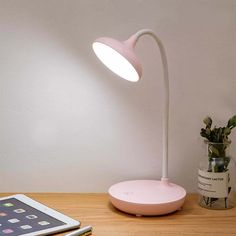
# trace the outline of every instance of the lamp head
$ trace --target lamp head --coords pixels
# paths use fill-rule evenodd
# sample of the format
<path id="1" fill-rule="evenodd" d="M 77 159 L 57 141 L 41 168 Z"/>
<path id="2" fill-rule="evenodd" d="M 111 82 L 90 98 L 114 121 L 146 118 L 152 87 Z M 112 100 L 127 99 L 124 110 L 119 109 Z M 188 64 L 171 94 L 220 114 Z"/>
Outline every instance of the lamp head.
<path id="1" fill-rule="evenodd" d="M 135 82 L 139 80 L 141 76 L 142 72 L 141 65 L 138 58 L 134 52 L 134 48 L 136 41 L 136 37 L 132 35 L 128 40 L 123 42 L 110 38 L 98 38 L 93 44 L 93 49 L 96 55 L 101 61 L 107 67 L 116 74 L 122 78 L 130 81 Z"/>

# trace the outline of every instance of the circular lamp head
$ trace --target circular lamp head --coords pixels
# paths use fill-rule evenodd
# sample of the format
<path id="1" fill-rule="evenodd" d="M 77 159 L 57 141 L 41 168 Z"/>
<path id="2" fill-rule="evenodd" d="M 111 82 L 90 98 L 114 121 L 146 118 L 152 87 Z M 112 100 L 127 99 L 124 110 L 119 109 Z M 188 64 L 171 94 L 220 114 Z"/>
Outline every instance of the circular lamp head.
<path id="1" fill-rule="evenodd" d="M 93 49 L 96 55 L 102 62 L 107 67 L 116 74 L 120 76 L 122 78 L 130 81 L 135 82 L 139 80 L 141 76 L 141 65 L 136 55 L 135 54 L 133 49 L 134 45 L 133 41 L 129 40 L 125 41 L 126 42 L 121 42 L 111 38 L 98 38 L 93 44 Z"/>

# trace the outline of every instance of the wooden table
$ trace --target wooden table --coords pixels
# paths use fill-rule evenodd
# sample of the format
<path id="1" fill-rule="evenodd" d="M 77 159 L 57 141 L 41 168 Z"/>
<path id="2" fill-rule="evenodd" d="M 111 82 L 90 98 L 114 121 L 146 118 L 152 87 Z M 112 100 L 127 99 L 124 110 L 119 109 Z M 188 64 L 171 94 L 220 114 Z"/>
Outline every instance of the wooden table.
<path id="1" fill-rule="evenodd" d="M 185 236 L 199 235 L 210 236 L 221 236 L 236 235 L 236 208 L 225 210 L 210 210 L 202 208 L 197 204 L 197 195 L 193 194 L 188 194 L 186 201 L 182 210 L 165 216 L 153 217 L 137 217 L 123 213 L 113 208 L 109 201 L 107 194 L 53 193 L 31 193 L 26 195 L 77 220 L 81 221 L 82 226 L 89 225 L 93 225 L 93 236 L 135 236 L 139 235 L 158 236 L 170 236 L 168 235 Z M 2 196 L 12 195 L 8 193 L 0 194 Z M 65 234 L 64 233 L 56 235 L 61 236 Z"/>

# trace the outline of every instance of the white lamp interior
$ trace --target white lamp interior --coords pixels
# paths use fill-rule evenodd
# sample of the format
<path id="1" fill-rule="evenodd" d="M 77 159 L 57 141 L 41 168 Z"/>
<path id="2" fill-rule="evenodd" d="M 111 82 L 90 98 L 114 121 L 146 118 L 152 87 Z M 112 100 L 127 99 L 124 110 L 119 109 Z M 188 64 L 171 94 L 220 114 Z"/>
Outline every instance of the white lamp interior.
<path id="1" fill-rule="evenodd" d="M 104 44 L 99 42 L 95 42 L 94 44 L 93 42 L 93 49 L 98 58 L 100 59 L 103 64 L 116 74 L 124 79 L 128 80 L 132 82 L 135 82 L 139 80 L 139 76 L 137 72 L 130 62 L 124 57 L 122 55 L 112 48 Z"/>

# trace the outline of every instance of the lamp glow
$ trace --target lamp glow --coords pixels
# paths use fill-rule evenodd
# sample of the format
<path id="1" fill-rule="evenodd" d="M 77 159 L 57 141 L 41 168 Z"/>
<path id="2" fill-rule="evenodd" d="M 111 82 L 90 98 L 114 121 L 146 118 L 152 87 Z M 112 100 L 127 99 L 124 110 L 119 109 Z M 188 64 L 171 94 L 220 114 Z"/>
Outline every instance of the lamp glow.
<path id="1" fill-rule="evenodd" d="M 139 38 L 143 35 L 149 35 L 154 38 L 160 50 L 163 68 L 164 89 L 163 104 L 163 146 L 162 169 L 162 177 L 160 181 L 156 180 L 141 180 L 125 181 L 114 185 L 109 188 L 109 193 L 110 199 L 113 205 L 120 210 L 129 213 L 137 215 L 161 215 L 173 212 L 181 208 L 184 202 L 186 194 L 185 189 L 169 181 L 168 174 L 168 133 L 169 111 L 169 85 L 167 59 L 164 47 L 162 43 L 152 30 L 148 29 L 144 29 L 131 36 L 128 40 L 121 42 L 111 38 L 98 38 L 93 44 L 93 49 L 98 58 L 112 71 L 124 79 L 134 82 L 138 81 L 142 73 L 141 65 L 138 58 L 134 52 L 134 48 Z"/>
<path id="2" fill-rule="evenodd" d="M 100 60 L 105 65 L 112 71 L 119 76 L 125 79 L 130 81 L 135 82 L 139 80 L 139 76 L 137 72 L 130 62 L 124 57 L 115 50 L 112 48 L 104 44 L 99 42 L 95 42 L 94 44 L 93 42 L 93 49 L 95 53 Z"/>

